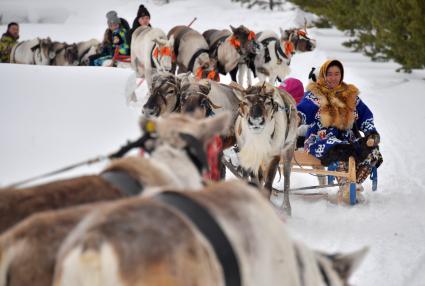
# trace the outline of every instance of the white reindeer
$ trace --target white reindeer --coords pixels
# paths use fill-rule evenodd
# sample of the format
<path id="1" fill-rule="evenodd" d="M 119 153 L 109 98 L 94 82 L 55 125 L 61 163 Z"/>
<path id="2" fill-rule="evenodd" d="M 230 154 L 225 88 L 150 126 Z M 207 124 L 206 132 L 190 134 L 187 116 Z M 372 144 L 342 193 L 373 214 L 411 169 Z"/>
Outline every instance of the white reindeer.
<path id="1" fill-rule="evenodd" d="M 252 178 L 265 187 L 271 196 L 272 184 L 282 156 L 284 164 L 284 209 L 290 214 L 291 210 L 289 200 L 290 165 L 295 147 L 296 139 L 296 130 L 298 123 L 295 101 L 289 94 L 269 84 L 262 83 L 254 86 L 242 91 L 239 95 L 241 102 L 238 116 L 235 126 L 235 134 L 238 146 L 240 150 L 239 156 L 240 162 L 240 166 L 251 174 Z"/>
<path id="2" fill-rule="evenodd" d="M 23 41 L 18 43 L 12 48 L 11 53 L 10 62 L 13 63 L 23 64 L 42 65 L 50 65 L 51 60 L 55 58 L 56 54 L 53 49 L 53 44 L 50 38 L 44 39 L 37 38 L 31 40 Z"/>
<path id="3" fill-rule="evenodd" d="M 171 71 L 174 53 L 173 49 L 174 39 L 172 36 L 169 40 L 165 34 L 161 29 L 148 27 L 147 25 L 136 29 L 132 36 L 131 47 L 131 65 L 138 75 L 146 79 L 148 86 L 151 86 L 153 74 L 157 71 Z"/>
<path id="4" fill-rule="evenodd" d="M 89 57 L 93 55 L 97 54 L 100 48 L 100 42 L 95 39 L 91 39 L 87 41 L 78 42 L 77 45 L 78 49 L 79 65 L 83 65 L 85 66 L 89 65 Z"/>
<path id="5" fill-rule="evenodd" d="M 275 32 L 267 30 L 257 33 L 257 40 L 262 46 L 260 54 L 255 57 L 254 64 L 256 74 L 260 81 L 260 82 L 268 80 L 269 83 L 274 84 L 277 79 L 283 80 L 290 73 L 290 69 L 289 67 L 292 56 L 296 51 L 300 52 L 313 51 L 316 45 L 315 40 L 309 38 L 306 34 L 305 30 L 299 29 L 284 30 L 280 28 L 281 38 Z"/>

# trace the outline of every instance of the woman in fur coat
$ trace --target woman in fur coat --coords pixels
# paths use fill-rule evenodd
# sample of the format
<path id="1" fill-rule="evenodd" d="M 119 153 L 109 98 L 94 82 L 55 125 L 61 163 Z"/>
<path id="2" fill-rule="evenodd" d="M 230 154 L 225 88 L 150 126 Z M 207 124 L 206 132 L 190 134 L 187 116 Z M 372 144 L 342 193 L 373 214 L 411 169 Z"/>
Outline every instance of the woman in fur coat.
<path id="1" fill-rule="evenodd" d="M 311 83 L 306 87 L 307 92 L 297 107 L 301 118 L 301 124 L 309 125 L 304 146 L 307 152 L 320 159 L 323 165 L 328 165 L 333 162 L 338 162 L 339 169 L 347 168 L 348 157 L 352 156 L 356 157 L 357 184 L 362 183 L 369 175 L 373 167 L 378 167 L 382 162 L 382 156 L 379 150 L 380 137 L 375 127 L 372 112 L 358 96 L 359 91 L 353 84 L 348 84 L 343 81 L 344 71 L 342 63 L 337 60 L 328 60 L 321 67 L 317 81 Z"/>

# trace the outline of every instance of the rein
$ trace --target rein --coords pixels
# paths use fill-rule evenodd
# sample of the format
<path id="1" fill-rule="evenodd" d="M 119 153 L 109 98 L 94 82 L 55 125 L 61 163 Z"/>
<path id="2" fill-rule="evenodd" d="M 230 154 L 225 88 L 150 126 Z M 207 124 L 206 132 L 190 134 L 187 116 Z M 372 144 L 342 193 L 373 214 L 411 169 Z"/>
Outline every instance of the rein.
<path id="1" fill-rule="evenodd" d="M 136 147 L 143 148 L 146 141 L 153 138 L 153 134 L 147 132 L 137 140 L 132 142 L 129 141 L 126 145 L 122 147 L 117 151 L 108 155 L 103 155 L 67 166 L 47 173 L 30 178 L 10 184 L 4 188 L 16 188 L 25 184 L 38 180 L 62 173 L 82 166 L 89 165 L 103 161 L 107 159 L 115 159 L 124 156 L 127 152 Z"/>

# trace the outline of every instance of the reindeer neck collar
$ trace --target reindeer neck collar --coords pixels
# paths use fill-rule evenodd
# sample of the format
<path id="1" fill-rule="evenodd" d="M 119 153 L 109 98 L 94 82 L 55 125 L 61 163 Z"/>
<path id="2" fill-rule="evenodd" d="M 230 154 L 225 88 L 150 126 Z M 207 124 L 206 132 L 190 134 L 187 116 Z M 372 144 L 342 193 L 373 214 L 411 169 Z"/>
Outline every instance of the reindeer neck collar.
<path id="1" fill-rule="evenodd" d="M 188 64 L 188 70 L 192 72 L 194 67 L 195 61 L 202 53 L 209 53 L 209 51 L 208 49 L 200 48 L 202 49 L 198 49 L 192 56 Z"/>
<path id="2" fill-rule="evenodd" d="M 203 171 L 208 171 L 209 167 L 208 166 L 208 161 L 206 152 L 204 151 L 204 147 L 201 141 L 189 134 L 181 133 L 183 134 L 180 134 L 181 137 L 187 144 L 184 150 L 185 150 L 187 154 L 198 171 L 201 175 L 205 172 Z"/>

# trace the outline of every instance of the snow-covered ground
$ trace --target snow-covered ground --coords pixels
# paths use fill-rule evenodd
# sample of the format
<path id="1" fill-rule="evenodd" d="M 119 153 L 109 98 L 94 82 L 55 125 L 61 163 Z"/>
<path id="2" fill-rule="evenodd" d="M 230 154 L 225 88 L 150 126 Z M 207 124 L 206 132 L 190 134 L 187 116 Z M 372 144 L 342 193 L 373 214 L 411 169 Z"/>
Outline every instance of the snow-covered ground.
<path id="1" fill-rule="evenodd" d="M 370 59 L 340 46 L 346 38 L 343 33 L 334 29 L 312 29 L 308 31 L 310 36 L 317 39 L 317 49 L 313 52 L 295 55 L 291 64 L 291 76 L 301 79 L 306 85 L 308 72 L 312 66 L 318 67 L 327 58 L 339 58 L 345 65 L 345 81 L 356 84 L 361 91 L 361 97 L 374 112 L 376 126 L 381 134 L 384 163 L 379 170 L 378 192 L 372 193 L 370 182 L 365 183 L 367 204 L 351 207 L 339 207 L 322 200 L 308 201 L 299 197 L 292 197 L 293 216 L 286 221 L 293 236 L 318 249 L 326 251 L 350 251 L 369 245 L 370 253 L 351 280 L 354 285 L 424 285 L 425 277 L 425 203 L 424 154 L 422 150 L 425 134 L 420 126 L 424 119 L 422 91 L 425 87 L 425 70 L 415 71 L 411 74 L 396 73 L 397 63 L 372 63 Z M 128 139 L 135 139 L 139 133 L 137 122 L 140 104 L 128 107 L 124 91 L 132 77 L 132 71 L 123 69 L 84 67 L 48 67 L 0 64 L 0 186 L 113 151 Z M 95 38 L 101 40 L 106 25 L 105 12 L 114 9 L 131 23 L 141 1 L 131 0 L 75 1 L 51 0 L 0 0 L 0 13 L 4 22 L 15 20 L 21 21 L 21 40 L 49 36 L 54 40 L 73 42 Z M 304 17 L 311 19 L 313 15 L 306 15 L 288 3 L 283 11 L 275 12 L 243 9 L 228 0 L 172 0 L 170 5 L 157 5 L 155 1 L 142 1 L 151 12 L 153 25 L 168 31 L 173 25 L 188 24 L 195 16 L 199 19 L 191 26 L 200 31 L 210 28 L 225 28 L 242 24 L 255 30 L 286 28 L 303 25 Z M 317 180 L 309 175 L 293 174 L 292 187 L 314 184 Z M 69 172 L 66 176 L 98 171 L 103 163 Z M 143 98 L 146 88 L 143 84 L 137 91 L 139 98 Z M 2 25 L 0 31 L 7 29 Z"/>

